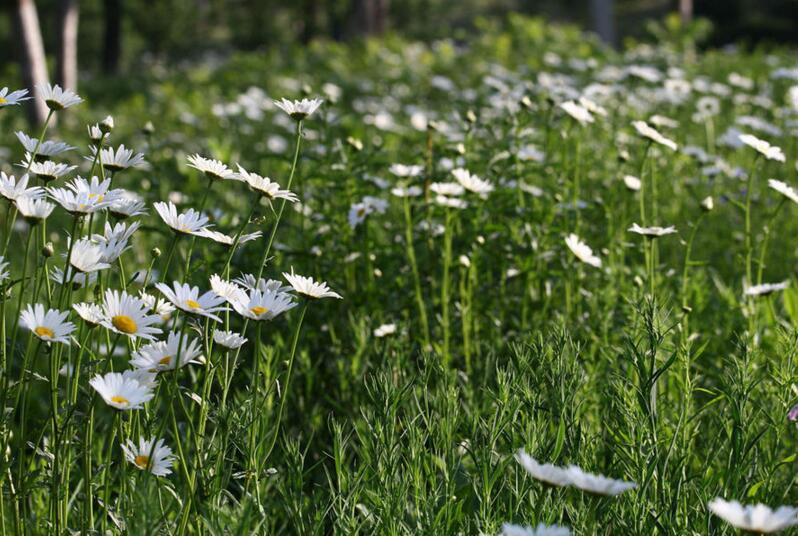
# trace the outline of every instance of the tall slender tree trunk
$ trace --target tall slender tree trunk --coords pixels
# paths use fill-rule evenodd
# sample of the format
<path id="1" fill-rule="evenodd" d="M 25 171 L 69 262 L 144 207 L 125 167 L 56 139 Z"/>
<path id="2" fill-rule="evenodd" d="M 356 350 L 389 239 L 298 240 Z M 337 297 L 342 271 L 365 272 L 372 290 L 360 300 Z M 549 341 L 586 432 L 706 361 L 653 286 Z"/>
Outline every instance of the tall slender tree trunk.
<path id="1" fill-rule="evenodd" d="M 361 35 L 369 35 L 378 34 L 384 32 L 387 26 L 387 21 L 389 9 L 389 0 L 355 0 L 353 5 L 355 26 L 354 33 Z"/>
<path id="2" fill-rule="evenodd" d="M 79 0 L 60 0 L 59 43 L 56 68 L 57 72 L 56 79 L 63 87 L 76 90 L 78 82 L 78 32 L 79 10 Z"/>
<path id="3" fill-rule="evenodd" d="M 613 0 L 591 0 L 590 5 L 591 17 L 593 20 L 593 26 L 594 30 L 604 42 L 614 46 L 616 40 L 615 24 L 614 15 L 614 4 Z"/>
<path id="4" fill-rule="evenodd" d="M 692 21 L 693 15 L 693 0 L 679 0 L 679 10 L 682 22 L 686 24 Z"/>
<path id="5" fill-rule="evenodd" d="M 34 96 L 38 97 L 38 92 L 34 89 L 37 85 L 49 83 L 45 54 L 37 10 L 34 0 L 17 0 L 16 7 L 16 14 L 20 43 L 20 61 L 23 80 L 24 85 L 32 91 Z M 47 106 L 41 98 L 35 98 L 27 104 L 26 108 L 31 122 L 38 125 L 43 123 L 47 114 Z"/>
<path id="6" fill-rule="evenodd" d="M 123 5 L 122 0 L 104 0 L 104 18 L 105 26 L 103 56 L 103 61 L 102 66 L 105 73 L 112 74 L 118 71 L 121 52 L 121 24 Z"/>

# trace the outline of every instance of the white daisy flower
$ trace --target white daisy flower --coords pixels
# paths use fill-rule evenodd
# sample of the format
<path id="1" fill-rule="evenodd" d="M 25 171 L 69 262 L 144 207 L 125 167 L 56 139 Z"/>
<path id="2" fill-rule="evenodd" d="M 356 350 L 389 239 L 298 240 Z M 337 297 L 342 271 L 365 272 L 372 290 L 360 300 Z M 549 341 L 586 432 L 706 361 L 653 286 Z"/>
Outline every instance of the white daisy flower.
<path id="1" fill-rule="evenodd" d="M 606 117 L 608 114 L 607 110 L 592 100 L 586 97 L 582 96 L 578 98 L 578 104 L 590 112 L 590 113 L 604 117 Z"/>
<path id="2" fill-rule="evenodd" d="M 567 101 L 559 104 L 559 107 L 565 111 L 568 115 L 583 125 L 585 124 L 594 122 L 594 118 L 588 109 L 581 105 L 573 101 Z"/>
<path id="3" fill-rule="evenodd" d="M 395 334 L 397 330 L 396 324 L 392 323 L 383 324 L 373 330 L 373 335 L 378 338 L 382 338 L 391 335 Z"/>
<path id="4" fill-rule="evenodd" d="M 552 464 L 541 464 L 536 460 L 527 454 L 524 449 L 520 449 L 516 455 L 516 459 L 531 476 L 536 479 L 555 486 L 566 486 L 570 484 L 570 480 L 568 478 L 566 469 Z"/>
<path id="5" fill-rule="evenodd" d="M 424 171 L 424 167 L 420 165 L 406 165 L 395 163 L 390 166 L 389 171 L 396 176 L 405 178 L 412 177 L 417 177 L 421 175 Z"/>
<path id="6" fill-rule="evenodd" d="M 175 281 L 172 288 L 162 282 L 155 285 L 158 290 L 171 302 L 178 308 L 185 312 L 210 318 L 217 321 L 222 321 L 214 313 L 227 310 L 221 304 L 226 300 L 212 291 L 208 291 L 200 296 L 198 287 L 192 287 L 187 284 L 182 284 Z"/>
<path id="7" fill-rule="evenodd" d="M 101 324 L 104 317 L 103 307 L 90 303 L 75 303 L 72 307 L 83 320 L 88 324 L 93 327 Z"/>
<path id="8" fill-rule="evenodd" d="M 40 84 L 36 86 L 39 97 L 43 99 L 51 111 L 59 111 L 80 103 L 84 100 L 69 89 L 63 89 L 58 85 L 51 86 L 50 84 Z"/>
<path id="9" fill-rule="evenodd" d="M 468 203 L 461 199 L 453 197 L 449 197 L 445 195 L 437 195 L 434 200 L 436 204 L 444 207 L 458 209 L 464 209 L 468 207 Z"/>
<path id="10" fill-rule="evenodd" d="M 97 272 L 85 273 L 76 272 L 71 266 L 68 267 L 65 275 L 63 270 L 58 267 L 53 267 L 50 272 L 50 279 L 60 285 L 71 284 L 74 289 L 84 288 L 87 284 L 92 285 L 98 280 Z"/>
<path id="11" fill-rule="evenodd" d="M 87 125 L 87 130 L 90 141 L 96 144 L 100 142 L 104 138 L 105 134 L 103 132 L 100 128 L 98 124 L 93 125 Z"/>
<path id="12" fill-rule="evenodd" d="M 19 212 L 25 219 L 32 223 L 46 219 L 51 214 L 55 207 L 55 205 L 41 198 L 33 198 L 26 196 L 21 196 L 16 199 L 16 205 Z"/>
<path id="13" fill-rule="evenodd" d="M 627 481 L 617 480 L 600 475 L 588 473 L 576 466 L 572 465 L 567 468 L 567 477 L 572 485 L 587 492 L 602 495 L 614 496 L 637 487 L 636 483 Z"/>
<path id="14" fill-rule="evenodd" d="M 751 147 L 764 156 L 769 160 L 775 160 L 784 163 L 786 160 L 785 156 L 781 148 L 772 145 L 766 141 L 749 134 L 739 134 L 739 140 L 743 143 Z"/>
<path id="15" fill-rule="evenodd" d="M 228 349 L 236 349 L 242 346 L 249 340 L 232 331 L 228 331 L 214 330 L 213 334 L 213 338 L 216 343 Z"/>
<path id="16" fill-rule="evenodd" d="M 137 153 L 132 149 L 126 148 L 122 143 L 118 148 L 108 147 L 100 150 L 99 160 L 103 167 L 107 170 L 115 173 L 132 167 L 136 168 L 144 166 L 147 164 L 142 153 Z M 96 156 L 97 150 L 96 146 L 91 146 L 92 155 L 85 158 L 92 162 Z"/>
<path id="17" fill-rule="evenodd" d="M 142 382 L 132 375 L 125 375 L 115 372 L 109 372 L 103 376 L 98 374 L 88 382 L 108 405 L 120 410 L 141 409 L 143 405 L 154 397 L 152 386 Z"/>
<path id="18" fill-rule="evenodd" d="M 26 159 L 18 165 L 25 168 L 29 168 L 29 172 L 45 182 L 50 182 L 71 173 L 78 166 L 72 166 L 62 163 L 58 163 L 48 160 L 41 162 L 36 161 L 29 163 L 32 156 L 30 153 L 26 153 Z"/>
<path id="19" fill-rule="evenodd" d="M 29 175 L 25 174 L 18 180 L 12 175 L 8 175 L 4 172 L 0 172 L 0 195 L 9 201 L 13 202 L 23 196 L 33 199 L 37 199 L 43 197 L 45 192 L 43 188 L 36 186 L 29 188 L 27 187 L 29 180 Z"/>
<path id="20" fill-rule="evenodd" d="M 727 501 L 719 497 L 708 503 L 708 507 L 711 512 L 736 528 L 751 532 L 767 534 L 781 531 L 798 524 L 798 509 L 787 506 L 781 506 L 775 510 L 763 504 L 743 505 L 736 501 Z"/>
<path id="21" fill-rule="evenodd" d="M 565 240 L 566 245 L 579 260 L 594 267 L 599 268 L 601 267 L 602 263 L 601 259 L 596 255 L 594 255 L 592 249 L 575 234 L 571 233 Z"/>
<path id="22" fill-rule="evenodd" d="M 790 186 L 784 182 L 773 179 L 770 179 L 768 182 L 769 187 L 774 190 L 780 193 L 792 201 L 798 204 L 798 192 Z"/>
<path id="23" fill-rule="evenodd" d="M 270 178 L 246 171 L 242 166 L 238 165 L 239 175 L 249 186 L 252 190 L 262 196 L 266 197 L 271 200 L 282 199 L 292 203 L 297 202 L 298 198 L 295 194 L 288 190 L 284 190 L 280 189 L 280 185 L 270 179 Z"/>
<path id="24" fill-rule="evenodd" d="M 72 248 L 70 263 L 78 272 L 87 273 L 93 272 L 110 268 L 110 264 L 104 261 L 103 249 L 97 244 L 88 239 L 83 238 L 76 241 Z"/>
<path id="25" fill-rule="evenodd" d="M 55 156 L 74 149 L 76 148 L 62 142 L 46 140 L 39 143 L 38 139 L 27 136 L 23 131 L 17 131 L 15 135 L 28 153 L 35 154 L 37 159 L 44 159 Z"/>
<path id="26" fill-rule="evenodd" d="M 211 288 L 217 295 L 223 298 L 228 302 L 232 304 L 234 302 L 243 302 L 249 299 L 246 291 L 234 283 L 223 279 L 219 275 L 215 274 L 210 277 Z"/>
<path id="27" fill-rule="evenodd" d="M 437 182 L 430 185 L 430 189 L 433 193 L 444 196 L 459 196 L 465 194 L 465 188 L 461 184 L 454 182 Z"/>
<path id="28" fill-rule="evenodd" d="M 252 274 L 241 274 L 239 277 L 232 280 L 237 284 L 248 290 L 260 290 L 263 292 L 269 291 L 286 292 L 293 290 L 290 285 L 284 285 L 280 280 L 257 278 Z"/>
<path id="29" fill-rule="evenodd" d="M 31 99 L 28 95 L 28 90 L 26 89 L 17 90 L 10 93 L 8 87 L 3 87 L 0 91 L 0 108 L 15 105 L 19 105 L 20 102 Z"/>
<path id="30" fill-rule="evenodd" d="M 542 523 L 539 524 L 535 527 L 517 525 L 506 523 L 502 525 L 502 531 L 499 536 L 572 536 L 571 530 L 566 527 L 555 525 L 548 526 Z"/>
<path id="31" fill-rule="evenodd" d="M 487 181 L 483 180 L 476 175 L 471 174 L 468 170 L 461 168 L 452 169 L 452 173 L 459 184 L 468 191 L 475 193 L 481 196 L 485 196 L 494 190 L 493 185 Z"/>
<path id="32" fill-rule="evenodd" d="M 767 283 L 751 286 L 745 288 L 744 294 L 751 297 L 767 295 L 784 290 L 789 287 L 790 281 L 784 281 L 779 283 Z"/>
<path id="33" fill-rule="evenodd" d="M 391 189 L 391 194 L 397 197 L 403 198 L 406 197 L 420 197 L 423 193 L 423 189 L 418 186 L 413 186 L 405 187 L 399 186 L 401 187 L 395 187 Z"/>
<path id="34" fill-rule="evenodd" d="M 66 210 L 74 215 L 87 214 L 92 214 L 111 206 L 119 195 L 117 190 L 108 190 L 111 182 L 110 178 L 101 182 L 95 175 L 90 182 L 81 177 L 77 177 L 63 188 L 47 188 L 47 193 Z"/>
<path id="35" fill-rule="evenodd" d="M 244 300 L 235 300 L 231 302 L 234 309 L 237 313 L 246 318 L 253 320 L 271 320 L 284 312 L 289 310 L 297 305 L 290 294 L 280 292 L 270 291 L 263 292 L 259 290 L 251 290 Z"/>
<path id="36" fill-rule="evenodd" d="M 653 238 L 659 237 L 671 234 L 677 233 L 676 227 L 672 226 L 663 228 L 658 226 L 644 227 L 639 226 L 637 223 L 633 223 L 631 227 L 627 229 L 630 232 Z"/>
<path id="37" fill-rule="evenodd" d="M 284 98 L 279 101 L 273 101 L 275 105 L 289 115 L 293 119 L 297 121 L 303 120 L 314 113 L 324 101 L 320 98 L 296 100 L 290 101 Z"/>
<path id="38" fill-rule="evenodd" d="M 642 184 L 640 179 L 634 176 L 630 175 L 626 175 L 623 177 L 623 181 L 628 190 L 634 191 L 640 191 Z"/>
<path id="39" fill-rule="evenodd" d="M 160 316 L 162 322 L 166 322 L 169 321 L 176 308 L 171 302 L 164 298 L 157 297 L 147 293 L 142 290 L 139 294 L 140 298 L 151 311 Z"/>
<path id="40" fill-rule="evenodd" d="M 50 309 L 45 312 L 44 304 L 35 304 L 34 306 L 28 305 L 21 313 L 20 319 L 22 326 L 29 330 L 37 337 L 46 342 L 56 342 L 66 344 L 70 344 L 69 336 L 76 329 L 73 323 L 66 321 L 69 312 Z"/>
<path id="41" fill-rule="evenodd" d="M 106 221 L 103 235 L 96 234 L 92 235 L 92 240 L 102 249 L 102 257 L 105 262 L 111 263 L 117 260 L 121 254 L 129 248 L 128 242 L 132 236 L 140 227 L 140 222 L 134 222 L 128 226 L 126 223 L 118 223 L 113 226 Z"/>
<path id="42" fill-rule="evenodd" d="M 132 354 L 132 359 L 128 362 L 133 368 L 146 370 L 152 372 L 159 372 L 181 368 L 190 363 L 199 363 L 202 356 L 202 348 L 198 340 L 176 331 L 171 331 L 168 336 L 166 341 L 157 341 L 144 345 Z"/>
<path id="43" fill-rule="evenodd" d="M 235 180 L 239 181 L 243 180 L 241 177 L 219 160 L 209 159 L 203 157 L 198 154 L 188 156 L 189 166 L 203 172 L 208 178 L 216 180 Z"/>
<path id="44" fill-rule="evenodd" d="M 327 298 L 333 298 L 342 299 L 342 296 L 330 289 L 326 282 L 316 282 L 313 278 L 294 274 L 293 267 L 291 273 L 283 273 L 283 277 L 287 280 L 296 292 L 312 299 Z"/>
<path id="45" fill-rule="evenodd" d="M 196 233 L 197 236 L 210 239 L 220 244 L 227 246 L 232 246 L 236 241 L 235 236 L 230 236 L 220 232 L 212 230 L 208 228 L 205 228 Z M 250 241 L 256 240 L 262 236 L 262 231 L 256 231 L 256 232 L 240 235 L 238 240 L 237 247 L 238 247 Z"/>
<path id="46" fill-rule="evenodd" d="M 118 218 L 123 219 L 135 216 L 146 214 L 145 203 L 138 195 L 122 189 L 118 189 L 118 195 L 108 208 L 109 212 Z"/>
<path id="47" fill-rule="evenodd" d="M 678 148 L 677 144 L 672 140 L 664 136 L 655 129 L 643 121 L 633 121 L 632 124 L 639 135 L 661 145 L 662 145 L 674 151 Z"/>
<path id="48" fill-rule="evenodd" d="M 188 209 L 185 213 L 178 214 L 176 206 L 170 201 L 169 203 L 159 202 L 154 203 L 154 207 L 163 221 L 176 232 L 184 234 L 197 235 L 208 223 L 208 218 L 204 215 L 192 209 Z"/>
<path id="49" fill-rule="evenodd" d="M 174 461 L 174 456 L 171 449 L 165 445 L 163 439 L 158 439 L 157 441 L 153 438 L 148 440 L 140 436 L 138 445 L 128 439 L 121 447 L 127 460 L 141 470 L 148 471 L 157 476 L 166 476 L 172 473 L 171 468 Z"/>
<path id="50" fill-rule="evenodd" d="M 154 340 L 156 335 L 160 334 L 162 330 L 155 325 L 161 322 L 161 316 L 148 314 L 149 308 L 142 299 L 128 294 L 124 291 L 119 291 L 107 289 L 104 296 L 102 325 L 113 332 L 125 335 L 131 338 L 138 337 L 149 340 Z"/>
<path id="51" fill-rule="evenodd" d="M 10 263 L 6 262 L 3 256 L 0 256 L 0 283 L 5 280 L 9 278 L 10 274 L 7 268 Z"/>

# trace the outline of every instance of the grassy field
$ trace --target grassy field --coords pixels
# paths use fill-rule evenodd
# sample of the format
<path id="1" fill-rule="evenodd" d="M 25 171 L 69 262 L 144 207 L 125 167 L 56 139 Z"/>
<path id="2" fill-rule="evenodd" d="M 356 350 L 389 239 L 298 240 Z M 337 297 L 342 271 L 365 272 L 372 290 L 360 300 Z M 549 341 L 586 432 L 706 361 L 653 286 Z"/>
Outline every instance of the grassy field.
<path id="1" fill-rule="evenodd" d="M 486 534 L 734 534 L 732 525 L 766 532 L 798 522 L 793 510 L 731 521 L 734 506 L 707 506 L 717 498 L 775 507 L 795 504 L 796 429 L 790 411 L 798 400 L 798 290 L 794 285 L 796 251 L 798 94 L 794 51 L 696 51 L 679 38 L 612 51 L 574 29 L 513 17 L 501 27 L 484 24 L 469 42 L 408 43 L 394 37 L 353 45 L 321 43 L 302 49 L 214 58 L 169 68 L 157 65 L 121 80 L 86 80 L 77 92 L 84 101 L 54 112 L 44 130 L 25 126 L 22 103 L 0 109 L 2 155 L 2 328 L 0 525 L 5 533 L 246 534 Z M 293 100 L 304 98 L 320 101 L 294 111 Z M 61 140 L 74 148 L 62 152 L 44 140 Z M 291 273 L 329 284 L 326 291 Z M 13 133 L 24 129 L 29 153 Z"/>

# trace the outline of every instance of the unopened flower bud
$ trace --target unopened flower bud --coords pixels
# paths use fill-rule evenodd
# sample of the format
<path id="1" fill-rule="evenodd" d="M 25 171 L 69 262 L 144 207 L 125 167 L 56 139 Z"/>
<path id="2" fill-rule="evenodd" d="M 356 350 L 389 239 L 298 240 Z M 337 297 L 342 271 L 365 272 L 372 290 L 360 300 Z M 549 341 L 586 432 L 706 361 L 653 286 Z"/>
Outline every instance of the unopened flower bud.
<path id="1" fill-rule="evenodd" d="M 148 136 L 152 135 L 155 131 L 155 127 L 151 121 L 147 121 L 143 127 L 142 130 L 143 133 Z"/>
<path id="2" fill-rule="evenodd" d="M 521 100 L 520 102 L 521 106 L 529 110 L 533 109 L 534 106 L 532 101 L 529 97 L 525 95 Z"/>
<path id="3" fill-rule="evenodd" d="M 54 254 L 54 247 L 52 243 L 53 242 L 47 242 L 45 246 L 42 249 L 42 255 L 47 258 L 52 257 Z"/>
<path id="4" fill-rule="evenodd" d="M 114 128 L 114 120 L 112 116 L 108 115 L 102 121 L 99 125 L 101 131 L 106 134 L 110 133 Z"/>
<path id="5" fill-rule="evenodd" d="M 706 211 L 708 212 L 713 210 L 714 208 L 714 202 L 712 197 L 710 196 L 707 197 L 701 201 L 701 208 Z"/>
<path id="6" fill-rule="evenodd" d="M 158 247 L 154 247 L 151 251 L 151 257 L 155 259 L 160 257 L 161 255 L 161 251 Z"/>
<path id="7" fill-rule="evenodd" d="M 477 122 L 477 117 L 474 111 L 470 109 L 469 109 L 466 114 L 466 119 L 468 122 L 473 124 Z"/>

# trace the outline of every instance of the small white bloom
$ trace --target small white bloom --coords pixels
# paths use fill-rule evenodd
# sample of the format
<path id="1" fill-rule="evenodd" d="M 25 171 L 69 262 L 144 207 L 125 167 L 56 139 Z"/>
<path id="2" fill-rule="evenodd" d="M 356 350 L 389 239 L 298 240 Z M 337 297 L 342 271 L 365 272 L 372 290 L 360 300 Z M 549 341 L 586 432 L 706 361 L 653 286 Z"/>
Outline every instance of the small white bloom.
<path id="1" fill-rule="evenodd" d="M 634 176 L 630 175 L 625 175 L 623 178 L 623 182 L 628 189 L 632 191 L 640 191 L 642 184 L 640 179 Z"/>
<path id="2" fill-rule="evenodd" d="M 70 260 L 71 266 L 81 273 L 89 273 L 110 268 L 110 264 L 103 261 L 103 249 L 97 244 L 88 239 L 79 239 L 73 244 Z"/>
<path id="3" fill-rule="evenodd" d="M 232 331 L 228 331 L 214 330 L 213 335 L 214 341 L 218 344 L 229 349 L 237 349 L 247 342 L 248 339 Z"/>
<path id="4" fill-rule="evenodd" d="M 786 160 L 785 156 L 781 148 L 772 145 L 766 141 L 749 134 L 739 134 L 739 140 L 746 145 L 753 148 L 767 159 L 784 163 Z"/>
<path id="5" fill-rule="evenodd" d="M 568 115 L 583 125 L 585 124 L 594 122 L 594 118 L 588 109 L 573 101 L 567 101 L 559 104 L 559 107 L 565 111 Z"/>
<path id="6" fill-rule="evenodd" d="M 18 166 L 20 167 L 29 168 L 29 172 L 45 182 L 50 182 L 68 174 L 72 172 L 77 166 L 72 166 L 62 163 L 58 163 L 48 160 L 40 162 L 36 161 L 30 162 L 32 155 L 26 152 L 25 159 Z"/>
<path id="7" fill-rule="evenodd" d="M 0 108 L 15 105 L 19 105 L 20 102 L 31 99 L 31 97 L 27 96 L 29 90 L 25 89 L 17 90 L 10 93 L 8 87 L 3 87 L 0 91 Z"/>
<path id="8" fill-rule="evenodd" d="M 101 149 L 99 156 L 99 161 L 105 169 L 115 173 L 132 167 L 134 168 L 141 167 L 147 164 L 142 153 L 137 153 L 132 149 L 128 149 L 122 144 L 116 150 L 112 147 Z M 92 155 L 85 158 L 88 160 L 94 160 L 97 156 L 97 148 L 94 146 L 91 146 Z"/>
<path id="9" fill-rule="evenodd" d="M 72 307 L 85 322 L 91 326 L 100 325 L 104 317 L 104 315 L 102 307 L 98 305 L 90 303 L 75 303 Z"/>
<path id="10" fill-rule="evenodd" d="M 185 213 L 178 214 L 176 206 L 170 201 L 169 203 L 159 202 L 154 203 L 154 207 L 163 221 L 176 232 L 184 234 L 199 235 L 202 229 L 207 226 L 209 220 L 206 216 L 192 209 L 188 209 Z"/>
<path id="11" fill-rule="evenodd" d="M 58 85 L 52 86 L 49 84 L 40 84 L 35 87 L 40 97 L 44 100 L 48 107 L 53 111 L 59 111 L 74 105 L 81 103 L 83 99 L 69 89 L 63 89 Z"/>
<path id="12" fill-rule="evenodd" d="M 27 136 L 23 131 L 17 131 L 15 135 L 28 153 L 36 155 L 36 158 L 43 157 L 49 157 L 56 156 L 62 153 L 75 149 L 75 148 L 63 142 L 45 140 L 39 143 L 38 139 Z"/>
<path id="13" fill-rule="evenodd" d="M 131 338 L 138 337 L 154 341 L 156 335 L 160 334 L 162 330 L 156 326 L 161 320 L 160 315 L 150 315 L 148 306 L 142 299 L 128 294 L 124 291 L 120 292 L 115 290 L 107 289 L 104 296 L 102 325 L 113 332 L 125 335 Z"/>
<path id="14" fill-rule="evenodd" d="M 330 289 L 326 282 L 316 281 L 312 278 L 294 274 L 293 267 L 291 274 L 283 272 L 283 275 L 296 292 L 312 299 L 327 298 L 333 298 L 342 299 L 342 296 Z"/>
<path id="15" fill-rule="evenodd" d="M 475 193 L 481 196 L 485 196 L 494 190 L 494 188 L 492 184 L 480 178 L 476 175 L 471 174 L 468 170 L 461 168 L 452 169 L 452 173 L 459 184 L 468 191 Z"/>
<path id="16" fill-rule="evenodd" d="M 782 291 L 789 287 L 789 281 L 784 281 L 779 283 L 767 283 L 746 287 L 744 293 L 747 296 L 752 297 L 773 294 L 771 293 Z"/>
<path id="17" fill-rule="evenodd" d="M 171 449 L 165 445 L 163 439 L 156 440 L 153 438 L 148 441 L 141 436 L 137 445 L 128 439 L 121 447 L 127 460 L 141 470 L 147 470 L 157 476 L 166 476 L 172 473 L 171 468 L 174 461 L 174 457 Z"/>
<path id="18" fill-rule="evenodd" d="M 598 256 L 594 255 L 592 249 L 575 234 L 571 233 L 565 240 L 567 246 L 579 260 L 597 268 L 601 268 L 602 262 Z"/>
<path id="19" fill-rule="evenodd" d="M 324 101 L 318 98 L 289 101 L 290 100 L 284 98 L 279 101 L 274 101 L 274 105 L 281 109 L 293 119 L 297 121 L 303 120 L 314 113 Z"/>
<path id="20" fill-rule="evenodd" d="M 282 190 L 279 184 L 266 177 L 253 173 L 249 172 L 238 164 L 239 175 L 249 186 L 255 192 L 262 196 L 266 197 L 271 200 L 280 199 L 293 203 L 298 201 L 298 197 L 293 193 L 288 190 Z"/>
<path id="21" fill-rule="evenodd" d="M 571 536 L 572 532 L 569 528 L 556 525 L 548 526 L 542 523 L 539 524 L 535 527 L 517 525 L 506 523 L 502 525 L 502 531 L 499 536 Z"/>
<path id="22" fill-rule="evenodd" d="M 159 372 L 181 368 L 190 363 L 199 363 L 202 358 L 202 348 L 199 341 L 177 331 L 171 331 L 168 336 L 166 341 L 155 341 L 142 346 L 132 354 L 132 359 L 128 362 L 133 368 L 146 370 L 152 372 Z"/>
<path id="23" fill-rule="evenodd" d="M 397 330 L 397 326 L 393 323 L 383 324 L 381 325 L 373 331 L 373 335 L 378 338 L 382 338 L 391 335 L 395 334 Z"/>
<path id="24" fill-rule="evenodd" d="M 643 121 L 635 121 L 631 123 L 639 135 L 661 145 L 675 151 L 678 147 L 674 141 L 667 138 Z"/>
<path id="25" fill-rule="evenodd" d="M 34 306 L 28 305 L 22 312 L 20 318 L 22 326 L 30 331 L 37 337 L 46 342 L 56 342 L 66 344 L 70 343 L 69 336 L 75 329 L 75 325 L 67 321 L 68 311 L 59 311 L 54 309 L 50 309 L 45 312 L 44 304 L 35 304 Z"/>
<path id="26" fill-rule="evenodd" d="M 209 178 L 215 180 L 231 180 L 242 181 L 241 177 L 219 160 L 205 158 L 198 154 L 188 156 L 189 166 L 203 172 Z"/>
<path id="27" fill-rule="evenodd" d="M 45 192 L 43 188 L 36 186 L 29 188 L 27 187 L 29 180 L 29 175 L 25 174 L 18 180 L 12 175 L 8 175 L 4 172 L 0 172 L 0 195 L 9 201 L 14 202 L 19 198 L 24 196 L 33 199 L 38 199 L 44 196 Z"/>
<path id="28" fill-rule="evenodd" d="M 768 182 L 769 187 L 774 190 L 780 193 L 792 201 L 798 204 L 798 192 L 790 186 L 784 182 L 772 179 L 771 178 Z"/>
<path id="29" fill-rule="evenodd" d="M 198 287 L 192 287 L 187 284 L 182 284 L 175 281 L 172 288 L 162 282 L 155 285 L 158 290 L 173 304 L 178 308 L 187 313 L 200 315 L 221 322 L 220 318 L 213 313 L 227 310 L 221 304 L 226 300 L 212 291 L 208 291 L 200 296 Z"/>
<path id="30" fill-rule="evenodd" d="M 55 207 L 55 205 L 43 199 L 37 198 L 33 198 L 26 196 L 21 196 L 16 199 L 16 205 L 21 215 L 30 222 L 34 222 L 45 219 L 51 214 Z"/>
<path id="31" fill-rule="evenodd" d="M 420 165 L 407 165 L 395 163 L 390 166 L 389 171 L 396 176 L 405 178 L 410 177 L 417 177 L 421 175 L 424 171 L 424 167 Z"/>
<path id="32" fill-rule="evenodd" d="M 627 231 L 652 238 L 660 237 L 670 234 L 678 233 L 674 226 L 665 227 L 665 228 L 657 226 L 643 227 L 639 226 L 637 223 L 633 223 L 631 227 Z"/>
<path id="33" fill-rule="evenodd" d="M 781 506 L 775 510 L 763 504 L 749 505 L 743 505 L 736 501 L 727 501 L 719 497 L 708 503 L 708 507 L 711 512 L 736 528 L 750 532 L 765 533 L 772 533 L 784 530 L 798 524 L 798 509 L 787 506 Z"/>
<path id="34" fill-rule="evenodd" d="M 143 405 L 154 397 L 152 385 L 145 384 L 134 376 L 115 372 L 109 372 L 103 376 L 97 374 L 89 383 L 108 405 L 120 410 L 140 409 Z"/>
<path id="35" fill-rule="evenodd" d="M 297 305 L 290 294 L 277 291 L 271 291 L 251 290 L 248 295 L 244 295 L 243 300 L 239 295 L 238 299 L 234 299 L 231 303 L 235 311 L 245 318 L 253 320 L 271 320 L 281 314 L 291 309 Z"/>

